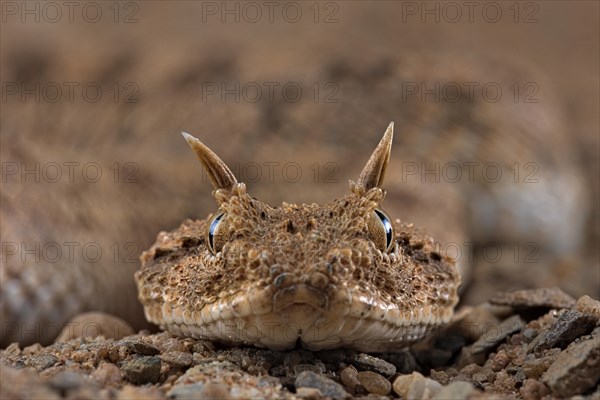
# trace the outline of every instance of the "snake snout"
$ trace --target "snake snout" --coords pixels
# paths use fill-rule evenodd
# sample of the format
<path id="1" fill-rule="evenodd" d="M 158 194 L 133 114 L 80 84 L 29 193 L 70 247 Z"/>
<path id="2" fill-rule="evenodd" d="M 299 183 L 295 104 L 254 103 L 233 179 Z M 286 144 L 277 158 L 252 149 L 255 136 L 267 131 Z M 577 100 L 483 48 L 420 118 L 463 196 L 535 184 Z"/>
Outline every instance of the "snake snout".
<path id="1" fill-rule="evenodd" d="M 309 285 L 303 284 L 296 284 L 277 291 L 274 296 L 274 311 L 278 312 L 293 305 L 309 305 L 319 310 L 326 310 L 328 305 L 328 297 L 323 291 Z"/>

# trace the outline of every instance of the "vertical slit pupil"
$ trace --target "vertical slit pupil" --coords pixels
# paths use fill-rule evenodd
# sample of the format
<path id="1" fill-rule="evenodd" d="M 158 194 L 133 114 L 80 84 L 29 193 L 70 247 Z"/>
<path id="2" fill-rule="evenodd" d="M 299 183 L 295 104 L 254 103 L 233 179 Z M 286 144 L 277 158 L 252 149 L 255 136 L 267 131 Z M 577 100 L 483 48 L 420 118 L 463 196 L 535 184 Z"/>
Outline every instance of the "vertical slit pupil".
<path id="1" fill-rule="evenodd" d="M 214 238 L 215 232 L 220 222 L 224 215 L 224 213 L 221 213 L 214 218 L 210 226 L 209 231 L 209 244 L 210 248 L 214 250 Z"/>
<path id="2" fill-rule="evenodd" d="M 382 212 L 379 210 L 375 210 L 375 212 L 378 216 L 383 224 L 386 235 L 386 249 L 387 247 L 388 249 L 391 244 L 393 239 L 392 234 L 393 236 L 393 231 L 391 223 L 387 216 Z"/>

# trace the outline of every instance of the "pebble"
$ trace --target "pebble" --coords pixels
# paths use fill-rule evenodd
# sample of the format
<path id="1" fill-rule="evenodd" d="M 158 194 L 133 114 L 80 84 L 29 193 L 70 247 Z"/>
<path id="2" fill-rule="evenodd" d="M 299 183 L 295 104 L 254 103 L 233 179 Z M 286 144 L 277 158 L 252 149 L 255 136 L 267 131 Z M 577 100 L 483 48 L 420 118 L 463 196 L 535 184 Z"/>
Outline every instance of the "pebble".
<path id="1" fill-rule="evenodd" d="M 356 386 L 360 385 L 360 381 L 358 379 L 358 372 L 355 367 L 351 365 L 341 371 L 340 376 L 341 381 L 344 385 L 352 390 L 356 389 Z"/>
<path id="2" fill-rule="evenodd" d="M 124 379 L 132 383 L 140 385 L 148 383 L 154 383 L 158 382 L 160 378 L 161 362 L 160 357 L 154 356 L 142 356 L 125 362 L 121 368 L 121 371 Z"/>
<path id="3" fill-rule="evenodd" d="M 493 387 L 497 392 L 502 393 L 512 393 L 515 388 L 515 383 L 514 379 L 506 370 L 502 370 L 497 373 L 493 383 Z"/>
<path id="4" fill-rule="evenodd" d="M 90 374 L 92 378 L 104 386 L 112 385 L 116 385 L 121 382 L 121 374 L 119 368 L 115 364 L 103 362 Z"/>
<path id="5" fill-rule="evenodd" d="M 485 362 L 487 354 L 494 350 L 494 349 L 510 335 L 521 330 L 525 324 L 525 323 L 517 314 L 504 320 L 500 324 L 493 328 L 488 329 L 485 334 L 480 337 L 477 341 L 470 346 L 463 348 L 459 362 L 459 367 L 463 367 L 471 363 L 482 364 Z"/>
<path id="6" fill-rule="evenodd" d="M 455 400 L 466 400 L 475 390 L 473 386 L 470 383 L 462 381 L 455 381 L 449 385 L 444 387 L 436 394 L 432 398 L 432 400 L 446 400 L 450 399 Z"/>
<path id="7" fill-rule="evenodd" d="M 8 357 L 13 356 L 17 356 L 21 354 L 21 350 L 19 346 L 19 343 L 14 342 L 7 346 L 3 351 L 3 355 Z"/>
<path id="8" fill-rule="evenodd" d="M 417 372 L 413 372 L 412 374 L 399 376 L 394 380 L 393 385 L 394 392 L 404 399 L 429 399 L 441 390 L 442 390 L 442 385 L 438 382 L 428 378 L 426 378 L 421 374 Z"/>
<path id="9" fill-rule="evenodd" d="M 534 308 L 539 307 L 553 309 L 569 308 L 576 304 L 575 299 L 556 287 L 551 288 L 545 288 L 518 290 L 510 292 L 498 292 L 488 301 L 492 304 L 499 305 L 507 305 L 518 309 L 527 308 Z"/>
<path id="10" fill-rule="evenodd" d="M 497 372 L 505 368 L 511 360 L 505 350 L 501 349 L 494 355 L 490 362 L 490 367 L 493 372 Z"/>
<path id="11" fill-rule="evenodd" d="M 117 393 L 117 400 L 130 400 L 134 399 L 155 400 L 160 400 L 165 398 L 156 387 L 138 387 L 130 385 L 125 385 L 122 390 Z"/>
<path id="12" fill-rule="evenodd" d="M 99 312 L 86 312 L 76 316 L 67 323 L 64 327 L 56 340 L 58 342 L 65 342 L 82 337 L 93 337 L 102 336 L 107 339 L 119 340 L 127 336 L 133 335 L 135 332 L 131 326 L 122 319 L 107 313 Z"/>
<path id="13" fill-rule="evenodd" d="M 590 296 L 584 295 L 578 299 L 575 308 L 579 311 L 592 317 L 596 322 L 596 324 L 600 324 L 600 301 L 592 299 Z"/>
<path id="14" fill-rule="evenodd" d="M 164 353 L 172 352 L 176 351 L 181 352 L 185 352 L 186 350 L 184 343 L 179 339 L 177 338 L 168 338 L 161 342 L 160 350 Z M 193 347 L 193 344 L 192 346 L 189 347 Z"/>
<path id="15" fill-rule="evenodd" d="M 226 385 L 210 383 L 197 382 L 195 383 L 175 386 L 167 392 L 167 396 L 175 399 L 196 400 L 200 400 L 208 398 L 219 399 L 228 399 L 232 398 Z"/>
<path id="16" fill-rule="evenodd" d="M 41 351 L 43 348 L 40 343 L 36 343 L 25 347 L 22 352 L 24 356 L 25 355 L 30 355 L 35 354 Z"/>
<path id="17" fill-rule="evenodd" d="M 392 364 L 388 362 L 377 357 L 372 356 L 364 353 L 360 353 L 349 359 L 349 363 L 353 364 L 357 369 L 362 370 L 368 370 L 376 372 L 387 377 L 390 377 L 396 373 L 396 367 Z"/>
<path id="18" fill-rule="evenodd" d="M 377 373 L 370 371 L 363 371 L 358 373 L 357 377 L 363 387 L 370 393 L 381 395 L 387 395 L 391 390 L 392 385 L 391 385 L 390 381 L 385 378 L 381 375 Z"/>
<path id="19" fill-rule="evenodd" d="M 542 375 L 549 367 L 555 360 L 560 352 L 560 349 L 554 349 L 545 353 L 544 357 L 537 356 L 533 354 L 528 354 L 525 358 L 522 367 L 524 373 L 527 378 L 539 379 Z"/>
<path id="20" fill-rule="evenodd" d="M 295 382 L 296 388 L 300 388 L 305 387 L 318 389 L 323 396 L 335 398 L 345 398 L 350 397 L 349 393 L 344 390 L 343 386 L 322 375 L 320 375 L 310 371 L 304 371 L 297 375 Z"/>
<path id="21" fill-rule="evenodd" d="M 555 361 L 551 364 L 547 371 L 543 374 L 541 379 L 552 391 L 556 396 L 565 397 L 583 393 L 597 384 L 600 379 L 600 337 L 596 336 L 584 341 L 572 344 L 562 351 Z"/>
<path id="22" fill-rule="evenodd" d="M 549 394 L 549 390 L 547 386 L 540 382 L 534 379 L 526 379 L 523 384 L 519 391 L 523 400 L 536 400 L 540 399 Z"/>
<path id="23" fill-rule="evenodd" d="M 323 398 L 323 397 L 319 389 L 313 388 L 303 387 L 301 387 L 296 390 L 296 396 L 304 398 L 310 400 L 319 400 Z"/>
<path id="24" fill-rule="evenodd" d="M 447 371 L 439 370 L 441 371 L 435 370 L 431 370 L 430 373 L 431 378 L 442 385 L 446 385 L 449 383 L 450 377 L 446 372 Z"/>
<path id="25" fill-rule="evenodd" d="M 77 389 L 86 384 L 86 379 L 80 372 L 72 371 L 62 371 L 51 377 L 49 383 L 51 387 L 59 391 L 64 392 L 71 391 Z"/>
<path id="26" fill-rule="evenodd" d="M 534 353 L 541 353 L 542 351 L 556 347 L 563 349 L 575 339 L 592 331 L 596 322 L 592 317 L 577 310 L 569 310 L 560 316 L 558 320 L 554 323 L 550 329 L 545 332 L 540 341 L 537 342 L 533 349 Z"/>
<path id="27" fill-rule="evenodd" d="M 119 341 L 114 345 L 123 345 L 132 352 L 136 354 L 147 356 L 153 356 L 159 354 L 160 350 L 154 346 L 150 344 L 139 338 L 130 338 Z"/>
<path id="28" fill-rule="evenodd" d="M 184 369 L 185 367 L 189 367 L 192 363 L 193 359 L 192 354 L 184 352 L 176 351 L 172 351 L 170 352 L 164 353 L 160 356 L 162 361 L 168 364 L 177 369 Z"/>
<path id="29" fill-rule="evenodd" d="M 27 365 L 36 369 L 36 371 L 40 372 L 55 365 L 58 361 L 57 357 L 51 354 L 43 354 L 39 355 L 33 355 Z"/>
<path id="30" fill-rule="evenodd" d="M 409 349 L 404 349 L 404 350 L 394 353 L 385 354 L 385 360 L 393 365 L 396 369 L 396 373 L 404 374 L 408 374 L 412 372 L 420 369 L 420 367 L 415 358 L 415 357 Z"/>
<path id="31" fill-rule="evenodd" d="M 46 384 L 42 384 L 42 380 L 39 375 L 28 369 L 16 369 L 5 365 L 1 365 L 0 370 L 0 399 L 30 399 L 56 400 L 64 398 L 56 389 Z"/>
<path id="32" fill-rule="evenodd" d="M 302 372 L 305 371 L 310 371 L 319 374 L 321 374 L 325 372 L 325 370 L 324 366 L 320 365 L 306 364 L 298 364 L 293 366 L 292 371 L 293 371 L 293 375 L 297 375 Z"/>

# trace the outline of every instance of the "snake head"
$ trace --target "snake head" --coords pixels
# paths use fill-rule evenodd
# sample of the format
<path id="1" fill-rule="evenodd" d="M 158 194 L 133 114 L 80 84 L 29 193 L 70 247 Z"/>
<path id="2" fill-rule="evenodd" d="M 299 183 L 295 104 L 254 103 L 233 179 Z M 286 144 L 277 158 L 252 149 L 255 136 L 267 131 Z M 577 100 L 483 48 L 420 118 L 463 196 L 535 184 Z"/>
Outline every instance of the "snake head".
<path id="1" fill-rule="evenodd" d="M 251 196 L 221 159 L 199 140 L 188 134 L 183 135 L 208 173 L 219 210 L 200 221 L 186 220 L 176 231 L 160 233 L 154 246 L 142 255 L 142 267 L 135 276 L 147 319 L 176 334 L 234 344 L 247 344 L 279 350 L 292 348 L 297 345 L 313 350 L 345 347 L 365 351 L 391 351 L 400 349 L 449 321 L 458 300 L 457 290 L 460 280 L 453 261 L 436 252 L 433 240 L 410 225 L 391 219 L 381 207 L 386 192 L 381 188 L 390 156 L 393 137 L 392 122 L 355 182 L 350 181 L 350 194 L 325 204 L 283 204 L 275 208 Z"/>

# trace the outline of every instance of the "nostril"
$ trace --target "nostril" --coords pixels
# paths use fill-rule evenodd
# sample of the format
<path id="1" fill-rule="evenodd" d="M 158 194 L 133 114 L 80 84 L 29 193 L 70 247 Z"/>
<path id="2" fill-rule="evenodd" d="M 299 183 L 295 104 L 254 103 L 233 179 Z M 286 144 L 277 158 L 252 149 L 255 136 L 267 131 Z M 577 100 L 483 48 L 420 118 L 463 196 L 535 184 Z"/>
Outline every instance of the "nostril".
<path id="1" fill-rule="evenodd" d="M 273 284 L 277 287 L 282 287 L 287 286 L 293 283 L 294 279 L 294 275 L 289 273 L 283 273 L 279 275 L 274 279 Z"/>
<path id="2" fill-rule="evenodd" d="M 327 284 L 328 284 L 329 280 L 327 276 L 320 272 L 315 272 L 310 276 L 309 280 L 309 284 L 313 287 L 321 290 L 326 288 Z"/>

